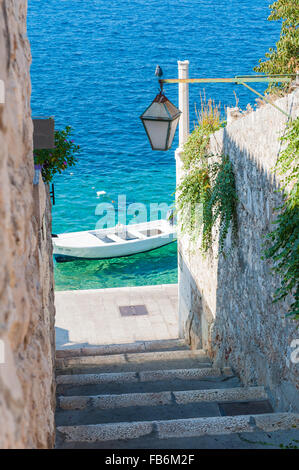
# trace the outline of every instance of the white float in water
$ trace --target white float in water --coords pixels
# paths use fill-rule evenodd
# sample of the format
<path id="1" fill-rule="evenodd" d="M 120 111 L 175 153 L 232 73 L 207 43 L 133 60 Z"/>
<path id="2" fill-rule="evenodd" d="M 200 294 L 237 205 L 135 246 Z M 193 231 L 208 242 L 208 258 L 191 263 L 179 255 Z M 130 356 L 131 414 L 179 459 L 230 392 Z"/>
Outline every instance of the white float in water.
<path id="1" fill-rule="evenodd" d="M 106 191 L 97 191 L 96 195 L 97 193 L 97 197 L 101 197 L 99 196 L 104 195 L 106 194 Z"/>

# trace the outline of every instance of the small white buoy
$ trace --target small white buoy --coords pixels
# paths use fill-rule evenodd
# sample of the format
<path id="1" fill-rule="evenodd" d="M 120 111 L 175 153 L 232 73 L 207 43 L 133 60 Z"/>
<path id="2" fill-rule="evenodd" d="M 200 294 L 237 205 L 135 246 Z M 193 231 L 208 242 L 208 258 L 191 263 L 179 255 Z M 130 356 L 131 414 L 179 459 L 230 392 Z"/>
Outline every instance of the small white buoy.
<path id="1" fill-rule="evenodd" d="M 97 197 L 102 196 L 100 195 L 105 195 L 106 193 L 106 191 L 97 191 Z"/>

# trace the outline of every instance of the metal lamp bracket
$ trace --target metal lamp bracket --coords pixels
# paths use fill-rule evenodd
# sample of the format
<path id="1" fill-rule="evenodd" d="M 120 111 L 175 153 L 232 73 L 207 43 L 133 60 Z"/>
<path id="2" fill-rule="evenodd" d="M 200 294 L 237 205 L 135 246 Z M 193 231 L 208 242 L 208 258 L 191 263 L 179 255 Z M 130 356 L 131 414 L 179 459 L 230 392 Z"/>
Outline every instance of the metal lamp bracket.
<path id="1" fill-rule="evenodd" d="M 233 78 L 214 78 L 176 79 L 160 79 L 159 81 L 160 85 L 166 83 L 191 83 L 232 83 L 242 85 L 257 95 L 267 103 L 274 107 L 289 118 L 289 114 L 273 103 L 271 102 L 261 94 L 253 88 L 246 83 L 251 82 L 278 83 L 289 83 L 294 78 L 296 78 L 296 74 L 285 74 L 283 75 L 268 75 L 270 76 L 256 75 L 236 76 Z"/>
<path id="2" fill-rule="evenodd" d="M 52 200 L 52 204 L 55 205 L 55 194 L 54 183 L 51 184 L 50 196 Z"/>
<path id="3" fill-rule="evenodd" d="M 254 93 L 258 96 L 264 101 L 274 107 L 289 118 L 290 117 L 289 114 L 273 103 L 269 101 L 266 97 L 253 88 L 248 85 L 248 84 L 241 80 L 235 83 L 242 85 Z"/>

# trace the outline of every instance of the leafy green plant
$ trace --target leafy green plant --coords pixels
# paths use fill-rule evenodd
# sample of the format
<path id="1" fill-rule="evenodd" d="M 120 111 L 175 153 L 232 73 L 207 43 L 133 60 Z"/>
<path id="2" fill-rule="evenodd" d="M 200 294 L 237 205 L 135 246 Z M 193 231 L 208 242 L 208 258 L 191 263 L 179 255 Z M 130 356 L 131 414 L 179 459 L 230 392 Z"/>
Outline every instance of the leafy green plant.
<path id="1" fill-rule="evenodd" d="M 199 165 L 197 164 L 205 165 L 205 161 L 208 156 L 208 146 L 211 134 L 220 128 L 223 123 L 220 117 L 220 104 L 216 105 L 212 99 L 207 100 L 205 94 L 200 96 L 201 102 L 201 106 L 199 110 L 195 107 L 196 116 L 198 121 L 184 146 L 184 151 L 182 156 L 182 160 L 184 164 L 184 168 L 187 170 L 193 165 Z"/>
<path id="2" fill-rule="evenodd" d="M 209 142 L 210 138 L 211 131 L 203 127 L 196 126 L 194 130 L 190 135 L 184 147 L 184 151 L 182 155 L 182 159 L 184 166 L 184 170 L 190 169 L 191 165 L 204 164 L 205 160 L 207 156 L 207 146 Z"/>
<path id="3" fill-rule="evenodd" d="M 41 165 L 41 169 L 43 180 L 47 183 L 51 182 L 56 173 L 61 173 L 68 167 L 75 165 L 77 160 L 75 154 L 79 151 L 80 147 L 74 143 L 74 142 L 71 138 L 72 128 L 68 126 L 63 130 L 55 131 L 55 148 L 51 149 L 34 150 L 34 163 L 37 165 Z"/>
<path id="4" fill-rule="evenodd" d="M 269 6 L 272 11 L 268 19 L 271 21 L 282 21 L 281 34 L 275 48 L 270 48 L 268 52 L 265 54 L 266 60 L 259 59 L 259 65 L 254 68 L 256 72 L 268 74 L 295 74 L 297 69 L 299 69 L 299 31 L 298 27 L 299 23 L 299 13 L 298 0 L 278 0 Z M 266 91 L 271 92 L 278 88 L 285 88 L 289 86 L 284 84 L 285 85 L 270 84 Z"/>
<path id="5" fill-rule="evenodd" d="M 183 233 L 189 233 L 193 241 L 200 236 L 201 230 L 203 233 L 202 247 L 204 252 L 210 244 L 211 242 L 211 231 L 206 229 L 207 227 L 207 222 L 204 226 L 204 229 L 202 230 L 204 220 L 207 221 L 212 219 L 212 214 L 207 214 L 208 202 L 211 197 L 211 189 L 208 168 L 202 168 L 198 167 L 189 171 L 184 178 L 182 182 L 177 189 L 178 194 L 177 203 L 177 208 L 180 214 L 181 229 Z"/>
<path id="6" fill-rule="evenodd" d="M 276 291 L 274 301 L 276 302 L 285 298 L 288 294 L 293 294 L 294 299 L 287 314 L 299 320 L 299 117 L 289 124 L 286 133 L 281 140 L 288 143 L 284 151 L 281 152 L 274 170 L 283 177 L 282 182 L 281 190 L 284 196 L 284 200 L 282 205 L 276 209 L 278 216 L 274 223 L 276 228 L 267 235 L 267 241 L 264 253 L 264 258 L 274 260 L 274 271 L 278 273 L 281 277 L 281 287 Z"/>
<path id="7" fill-rule="evenodd" d="M 233 239 L 235 239 L 237 235 L 237 196 L 235 184 L 235 178 L 231 161 L 227 155 L 221 156 L 221 161 L 213 163 L 210 167 L 210 171 L 212 184 L 211 196 L 207 204 L 207 213 L 212 215 L 212 219 L 203 222 L 207 231 L 211 231 L 213 226 L 219 221 L 219 252 L 224 254 L 224 243 L 228 233 L 230 225 L 232 224 L 232 231 Z"/>
<path id="8" fill-rule="evenodd" d="M 181 230 L 191 236 L 192 242 L 201 236 L 201 249 L 204 254 L 211 248 L 213 241 L 213 226 L 218 227 L 214 234 L 219 235 L 219 253 L 224 254 L 224 244 L 231 222 L 233 226 L 233 234 L 236 235 L 237 231 L 236 204 L 237 200 L 234 175 L 231 163 L 228 156 L 221 156 L 217 158 L 210 153 L 209 148 L 210 135 L 221 127 L 222 123 L 220 117 L 220 105 L 215 105 L 214 101 L 201 98 L 201 109 L 196 112 L 198 123 L 185 144 L 182 158 L 186 174 L 177 189 L 177 209 L 180 213 Z"/>
<path id="9" fill-rule="evenodd" d="M 285 191 L 289 185 L 289 199 L 296 203 L 298 196 L 299 163 L 299 116 L 295 120 L 290 122 L 284 135 L 281 139 L 282 142 L 287 144 L 285 149 L 278 157 L 275 167 L 275 171 L 282 176 L 282 190 Z"/>
<path id="10" fill-rule="evenodd" d="M 180 213 L 181 226 L 182 232 L 189 233 L 193 241 L 202 234 L 201 249 L 203 253 L 207 252 L 211 247 L 214 240 L 212 233 L 213 226 L 218 227 L 214 234 L 219 237 L 219 253 L 224 254 L 224 243 L 228 233 L 230 225 L 232 224 L 233 235 L 237 235 L 237 222 L 236 209 L 237 199 L 233 169 L 228 156 L 220 156 L 220 161 L 211 163 L 202 168 L 194 168 L 187 174 L 177 189 L 178 193 L 177 206 Z"/>
<path id="11" fill-rule="evenodd" d="M 209 131 L 213 132 L 218 129 L 221 125 L 220 107 L 220 103 L 216 105 L 215 101 L 210 98 L 207 101 L 205 91 L 202 96 L 200 93 L 200 98 L 201 106 L 199 110 L 197 108 L 195 104 L 195 111 L 197 118 L 199 126 Z"/>

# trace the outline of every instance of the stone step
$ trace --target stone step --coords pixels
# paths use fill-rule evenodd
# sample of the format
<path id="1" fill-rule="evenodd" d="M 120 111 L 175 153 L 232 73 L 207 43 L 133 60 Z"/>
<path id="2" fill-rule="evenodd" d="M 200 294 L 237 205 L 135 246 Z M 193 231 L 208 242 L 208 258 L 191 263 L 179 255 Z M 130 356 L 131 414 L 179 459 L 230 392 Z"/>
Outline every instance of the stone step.
<path id="1" fill-rule="evenodd" d="M 250 400 L 268 399 L 267 394 L 264 387 L 236 387 L 236 388 L 201 390 L 167 391 L 148 393 L 150 392 L 140 393 L 112 394 L 89 396 L 59 396 L 57 400 L 57 404 L 60 409 L 69 410 L 102 409 L 102 410 L 131 407 L 143 407 L 147 406 L 151 407 L 155 406 L 176 404 L 179 405 L 192 403 L 207 402 L 239 401 Z"/>
<path id="2" fill-rule="evenodd" d="M 167 340 L 140 341 L 133 343 L 115 344 L 111 344 L 92 347 L 87 347 L 70 349 L 60 350 L 56 350 L 56 358 L 66 358 L 83 356 L 106 355 L 116 354 L 135 353 L 151 351 L 176 350 L 176 349 L 189 350 L 189 348 L 183 339 L 171 339 Z"/>
<path id="3" fill-rule="evenodd" d="M 83 396 L 107 394 L 141 393 L 149 392 L 147 393 L 160 392 L 170 390 L 174 391 L 189 390 L 199 390 L 220 388 L 221 389 L 239 387 L 240 385 L 240 381 L 238 377 L 234 376 L 227 377 L 210 375 L 203 377 L 200 379 L 178 379 L 137 382 L 123 382 L 91 384 L 81 385 L 59 385 L 57 388 L 58 395 L 73 396 Z"/>
<path id="4" fill-rule="evenodd" d="M 165 439 L 198 437 L 206 435 L 221 435 L 246 432 L 248 433 L 257 431 L 272 432 L 280 430 L 291 430 L 299 426 L 299 414 L 287 413 L 268 413 L 257 415 L 220 416 L 212 417 L 165 420 L 144 421 L 111 423 L 68 426 L 57 426 L 58 446 L 64 443 L 85 443 L 100 442 L 119 441 L 137 439 L 142 437 L 146 438 Z"/>
<path id="5" fill-rule="evenodd" d="M 106 395 L 91 397 L 60 397 L 60 408 L 56 412 L 56 425 L 94 424 L 120 422 L 167 420 L 228 415 L 235 414 L 235 409 L 241 409 L 242 414 L 258 414 L 272 412 L 271 404 L 265 399 L 265 392 L 260 390 L 248 391 L 244 393 L 245 389 L 234 389 L 230 392 L 226 390 L 187 391 L 167 392 L 148 394 Z M 223 413 L 224 404 L 229 405 L 229 409 Z M 246 402 L 242 397 L 248 398 Z"/>
<path id="6" fill-rule="evenodd" d="M 234 409 L 242 407 L 242 415 L 246 415 L 272 413 L 273 410 L 268 400 L 240 401 L 228 402 L 198 402 L 183 404 L 177 404 L 174 399 L 173 404 L 162 404 L 154 406 L 144 406 L 120 408 L 109 409 L 89 408 L 82 410 L 58 410 L 56 413 L 56 425 L 60 426 L 65 425 L 87 425 L 109 423 L 163 420 L 168 420 L 207 417 L 226 416 L 235 416 Z M 223 406 L 228 403 L 230 410 L 224 414 L 222 412 Z"/>
<path id="7" fill-rule="evenodd" d="M 58 395 L 87 395 L 112 394 L 155 392 L 181 390 L 227 388 L 239 386 L 239 379 L 233 375 L 230 369 L 225 370 L 226 375 L 222 375 L 220 369 L 210 368 L 182 369 L 135 372 L 109 373 L 95 374 L 61 375 L 57 377 L 57 391 Z"/>
<path id="8" fill-rule="evenodd" d="M 118 408 L 124 408 L 134 406 L 148 406 L 169 405 L 173 404 L 184 405 L 190 403 L 226 401 L 256 400 L 269 398 L 268 397 L 264 387 L 238 387 L 234 388 L 219 389 L 203 390 L 188 390 L 170 391 L 147 393 L 135 393 L 113 394 L 84 396 L 60 396 L 57 400 L 58 407 L 64 410 L 83 410 L 89 408 L 97 408 L 103 410 Z"/>
<path id="9" fill-rule="evenodd" d="M 63 449 L 125 449 L 201 449 L 270 449 L 281 449 L 282 443 L 286 446 L 292 444 L 298 445 L 298 429 L 288 429 L 290 430 L 266 431 L 256 431 L 225 434 L 206 435 L 191 437 L 183 437 L 162 439 L 154 436 L 149 436 L 128 440 L 109 441 L 87 442 L 63 442 L 57 434 L 57 441 L 56 448 Z"/>
<path id="10" fill-rule="evenodd" d="M 209 367 L 211 365 L 211 361 L 202 350 L 173 350 L 169 351 L 164 351 L 140 353 L 117 354 L 105 356 L 91 356 L 64 358 L 60 358 L 56 360 L 57 373 L 58 375 L 67 373 L 72 374 L 76 374 L 94 372 L 109 372 L 144 371 L 157 369 L 161 370 L 165 369 Z"/>

